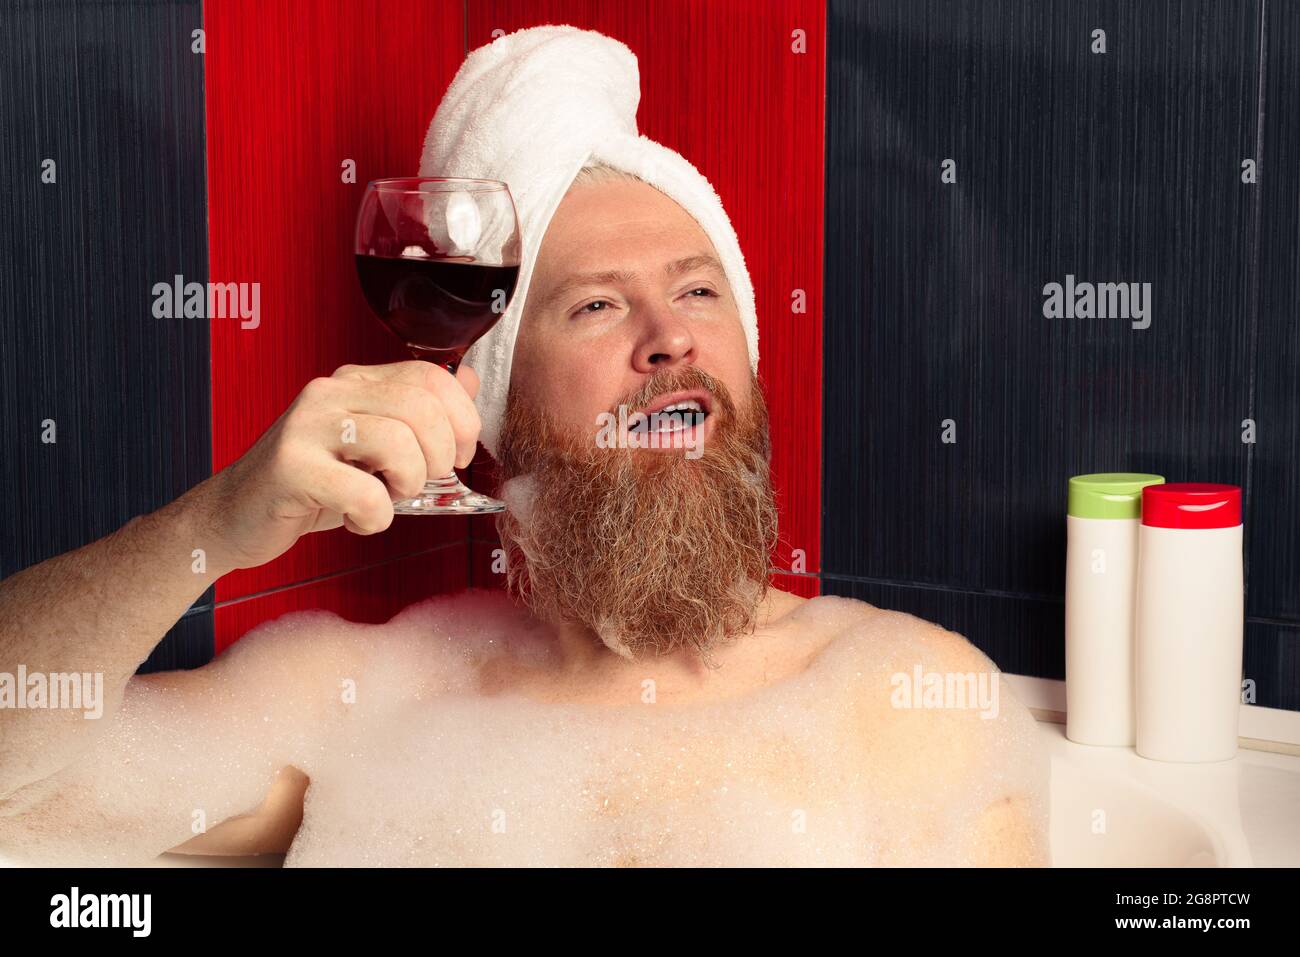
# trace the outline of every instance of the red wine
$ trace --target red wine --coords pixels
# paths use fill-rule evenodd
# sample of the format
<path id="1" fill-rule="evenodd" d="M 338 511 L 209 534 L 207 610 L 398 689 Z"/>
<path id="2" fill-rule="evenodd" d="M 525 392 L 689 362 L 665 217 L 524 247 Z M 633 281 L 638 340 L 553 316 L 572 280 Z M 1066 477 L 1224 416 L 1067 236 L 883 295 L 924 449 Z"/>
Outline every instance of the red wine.
<path id="1" fill-rule="evenodd" d="M 362 289 L 370 307 L 391 331 L 408 346 L 416 357 L 429 359 L 454 369 L 470 346 L 501 317 L 518 280 L 519 265 L 504 266 L 436 259 L 387 258 L 356 254 L 356 261 Z"/>

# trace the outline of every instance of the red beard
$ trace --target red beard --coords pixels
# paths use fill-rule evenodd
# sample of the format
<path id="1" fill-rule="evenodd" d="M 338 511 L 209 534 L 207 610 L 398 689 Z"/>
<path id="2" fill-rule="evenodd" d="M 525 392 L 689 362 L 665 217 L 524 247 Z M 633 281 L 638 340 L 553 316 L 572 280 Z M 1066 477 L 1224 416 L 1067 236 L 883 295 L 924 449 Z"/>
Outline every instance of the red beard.
<path id="1" fill-rule="evenodd" d="M 511 391 L 499 441 L 502 493 L 510 508 L 497 516 L 497 528 L 507 554 L 508 589 L 543 621 L 585 625 L 613 650 L 628 658 L 692 648 L 708 663 L 711 648 L 754 630 L 758 605 L 766 593 L 777 534 L 777 516 L 769 477 L 770 451 L 767 410 L 757 378 L 751 375 L 745 408 L 739 412 L 722 383 L 693 366 L 658 374 L 620 404 L 631 410 L 643 408 L 659 396 L 684 389 L 702 388 L 712 396 L 711 431 L 700 456 L 688 457 L 684 449 L 601 448 L 597 443 L 595 423 L 585 436 L 560 426 L 552 415 L 528 407 Z"/>

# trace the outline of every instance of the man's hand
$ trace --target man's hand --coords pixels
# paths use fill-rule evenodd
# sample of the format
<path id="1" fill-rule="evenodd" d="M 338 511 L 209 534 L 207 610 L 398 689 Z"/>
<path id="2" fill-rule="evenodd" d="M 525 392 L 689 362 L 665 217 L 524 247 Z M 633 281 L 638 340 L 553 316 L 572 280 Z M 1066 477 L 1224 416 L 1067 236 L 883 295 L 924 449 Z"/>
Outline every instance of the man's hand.
<path id="1" fill-rule="evenodd" d="M 207 530 L 209 560 L 226 569 L 260 566 L 287 551 L 303 534 L 345 526 L 354 533 L 367 535 L 386 530 L 393 520 L 393 501 L 418 495 L 427 479 L 439 477 L 472 462 L 481 423 L 472 400 L 478 389 L 478 376 L 463 364 L 455 377 L 434 363 L 413 360 L 381 366 L 343 366 L 328 378 L 315 378 L 244 456 L 193 490 L 193 502 L 203 515 L 198 525 Z"/>
<path id="2" fill-rule="evenodd" d="M 328 378 L 315 379 L 242 458 L 155 512 L 136 517 L 112 534 L 18 572 L 0 582 L 0 673 L 26 666 L 30 673 L 102 672 L 104 717 L 108 721 L 119 708 L 129 680 L 166 632 L 213 582 L 232 569 L 258 566 L 282 554 L 304 533 L 343 526 L 363 535 L 385 530 L 393 519 L 392 499 L 416 495 L 428 477 L 439 477 L 471 462 L 481 424 L 471 399 L 478 389 L 477 375 L 463 365 L 455 377 L 433 363 L 411 361 L 381 366 L 345 366 Z M 0 709 L 0 824 L 10 795 L 59 773 L 93 744 L 91 726 L 76 709 Z M 193 562 L 198 548 L 206 551 L 206 562 Z"/>

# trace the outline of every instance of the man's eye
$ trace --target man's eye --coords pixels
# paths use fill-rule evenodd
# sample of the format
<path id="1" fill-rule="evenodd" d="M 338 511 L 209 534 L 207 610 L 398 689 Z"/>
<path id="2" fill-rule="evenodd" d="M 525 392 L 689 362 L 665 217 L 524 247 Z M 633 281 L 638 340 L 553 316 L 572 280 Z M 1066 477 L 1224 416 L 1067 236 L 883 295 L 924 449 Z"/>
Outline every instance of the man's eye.
<path id="1" fill-rule="evenodd" d="M 613 304 L 607 300 L 597 300 L 580 307 L 575 311 L 575 315 L 580 315 L 585 314 L 589 315 L 598 312 L 609 311 L 605 309 L 595 309 L 592 307 L 601 306 L 608 306 Z M 718 293 L 707 287 L 698 287 L 689 291 L 686 295 L 693 296 L 697 293 L 703 293 L 705 297 L 717 297 Z"/>

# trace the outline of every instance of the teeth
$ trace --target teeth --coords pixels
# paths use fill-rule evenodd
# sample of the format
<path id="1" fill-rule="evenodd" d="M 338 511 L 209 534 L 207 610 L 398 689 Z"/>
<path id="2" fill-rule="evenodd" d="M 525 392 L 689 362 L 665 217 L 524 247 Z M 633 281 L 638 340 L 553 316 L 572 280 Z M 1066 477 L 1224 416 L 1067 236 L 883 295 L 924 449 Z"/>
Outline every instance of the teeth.
<path id="1" fill-rule="evenodd" d="M 700 402 L 692 399 L 677 403 L 670 404 L 660 410 L 663 413 L 669 413 L 675 411 L 702 411 L 702 406 Z"/>
<path id="2" fill-rule="evenodd" d="M 652 412 L 641 412 L 642 420 L 632 427 L 634 431 L 643 432 L 651 431 L 652 427 L 658 432 L 669 432 L 688 427 L 701 425 L 707 413 L 700 401 L 691 399 L 670 404 Z"/>

